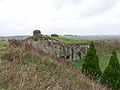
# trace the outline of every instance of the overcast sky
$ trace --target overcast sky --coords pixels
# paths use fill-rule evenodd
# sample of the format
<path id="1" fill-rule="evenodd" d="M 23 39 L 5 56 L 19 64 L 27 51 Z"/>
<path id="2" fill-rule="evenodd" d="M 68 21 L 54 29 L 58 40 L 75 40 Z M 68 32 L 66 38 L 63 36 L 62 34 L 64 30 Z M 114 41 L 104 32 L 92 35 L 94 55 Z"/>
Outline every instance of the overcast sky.
<path id="1" fill-rule="evenodd" d="M 87 35 L 117 35 L 119 34 L 120 36 L 120 0 L 0 0 L 0 36 L 7 35 L 32 35 L 32 31 L 35 29 L 39 29 L 41 30 L 43 34 L 50 34 L 54 33 L 61 34 L 68 34 Z"/>

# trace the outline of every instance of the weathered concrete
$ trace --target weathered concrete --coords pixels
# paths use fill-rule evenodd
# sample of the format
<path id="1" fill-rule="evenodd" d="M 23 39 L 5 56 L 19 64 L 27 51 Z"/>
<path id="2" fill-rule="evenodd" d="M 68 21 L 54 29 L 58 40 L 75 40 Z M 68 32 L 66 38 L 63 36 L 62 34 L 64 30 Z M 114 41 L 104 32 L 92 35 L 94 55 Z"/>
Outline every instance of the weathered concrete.
<path id="1" fill-rule="evenodd" d="M 51 37 L 59 37 L 59 35 L 55 34 L 51 34 Z"/>
<path id="2" fill-rule="evenodd" d="M 41 35 L 41 31 L 39 30 L 34 30 L 33 32 L 33 36 L 37 36 Z"/>
<path id="3" fill-rule="evenodd" d="M 68 45 L 52 39 L 41 38 L 36 41 L 35 39 L 35 41 L 31 39 L 27 39 L 27 43 L 33 47 L 34 49 L 38 50 L 42 50 L 42 51 L 58 57 L 61 58 L 65 59 L 69 61 L 78 61 L 82 59 L 83 59 L 87 52 L 87 47 L 88 49 L 89 45 Z"/>
<path id="4" fill-rule="evenodd" d="M 55 56 L 59 58 L 62 58 L 68 61 L 78 61 L 82 59 L 83 59 L 87 52 L 87 50 L 89 47 L 89 45 L 79 45 L 81 44 L 74 45 L 73 43 L 73 45 L 62 43 L 56 40 L 49 38 L 44 37 L 46 36 L 40 36 L 40 37 L 36 39 L 30 38 L 28 38 L 24 40 L 9 40 L 9 46 L 16 47 L 24 48 L 26 50 L 35 49 L 33 50 L 44 51 L 42 52 L 48 53 Z"/>

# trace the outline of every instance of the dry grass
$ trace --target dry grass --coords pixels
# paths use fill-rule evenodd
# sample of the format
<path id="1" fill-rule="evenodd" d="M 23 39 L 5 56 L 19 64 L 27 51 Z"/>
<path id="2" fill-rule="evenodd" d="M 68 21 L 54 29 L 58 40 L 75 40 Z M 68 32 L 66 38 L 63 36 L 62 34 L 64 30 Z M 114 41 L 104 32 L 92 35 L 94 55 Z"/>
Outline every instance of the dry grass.
<path id="1" fill-rule="evenodd" d="M 80 70 L 76 70 L 71 63 L 65 62 L 65 61 L 49 55 L 39 51 L 40 52 L 32 50 L 28 51 L 24 50 L 25 49 L 21 47 L 13 48 L 15 47 L 10 47 L 7 51 L 8 55 L 12 53 L 12 54 L 13 55 L 7 58 L 8 60 L 0 60 L 0 84 L 1 90 L 111 90 L 101 85 L 100 86 L 99 82 L 92 79 L 91 79 L 83 74 L 82 73 Z M 13 59 L 14 60 L 10 60 L 8 59 L 12 57 Z M 14 57 L 17 55 L 17 57 L 17 58 Z M 17 53 L 16 55 L 16 51 Z M 7 57 L 7 55 L 5 56 Z"/>
<path id="2" fill-rule="evenodd" d="M 33 51 L 31 52 L 26 52 L 25 59 L 24 57 L 24 61 L 19 60 L 9 61 L 1 61 L 0 64 L 0 85 L 6 90 L 6 89 L 17 90 L 106 90 L 108 89 L 95 82 L 94 80 L 90 79 L 81 73 L 81 71 L 77 70 L 71 65 L 70 64 L 68 65 L 58 62 L 47 56 L 41 57 L 37 52 L 33 52 Z M 29 59 L 30 57 L 30 61 Z"/>

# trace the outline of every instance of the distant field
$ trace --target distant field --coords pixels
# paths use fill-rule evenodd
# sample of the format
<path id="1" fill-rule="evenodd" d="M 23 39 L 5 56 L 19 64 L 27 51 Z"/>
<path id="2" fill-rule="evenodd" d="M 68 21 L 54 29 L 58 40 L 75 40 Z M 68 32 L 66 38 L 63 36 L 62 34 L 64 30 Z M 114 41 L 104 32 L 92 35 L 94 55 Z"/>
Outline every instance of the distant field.
<path id="1" fill-rule="evenodd" d="M 82 40 L 102 40 L 109 39 L 107 40 L 116 39 L 120 39 L 120 35 L 89 35 L 79 36 L 75 35 L 74 37 L 74 35 L 68 36 L 70 35 L 65 36 L 67 35 L 63 36 L 63 37 L 68 38 L 79 40 L 81 39 Z"/>
<path id="2" fill-rule="evenodd" d="M 111 56 L 111 54 L 107 54 L 109 55 L 101 55 L 97 56 L 99 57 L 99 63 L 101 71 L 104 71 L 108 64 Z M 80 61 L 74 62 L 75 67 L 78 69 L 82 68 L 82 64 L 85 62 L 82 60 Z M 120 63 L 120 53 L 118 53 L 118 58 Z"/>

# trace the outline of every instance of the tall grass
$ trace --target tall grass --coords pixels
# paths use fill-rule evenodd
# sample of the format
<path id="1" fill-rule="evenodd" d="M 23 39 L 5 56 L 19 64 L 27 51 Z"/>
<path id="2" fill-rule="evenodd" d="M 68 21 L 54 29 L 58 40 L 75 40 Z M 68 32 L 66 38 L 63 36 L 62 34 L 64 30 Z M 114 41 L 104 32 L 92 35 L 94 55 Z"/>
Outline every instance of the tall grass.
<path id="1" fill-rule="evenodd" d="M 0 40 L 0 52 L 4 51 L 7 47 L 8 45 L 8 41 Z"/>
<path id="2" fill-rule="evenodd" d="M 51 57 L 46 54 L 42 55 L 43 54 L 33 50 L 31 51 L 25 51 L 21 48 L 13 48 L 15 47 L 11 48 L 10 52 L 6 52 L 8 53 L 14 52 L 16 52 L 16 50 L 22 52 L 22 55 L 21 53 L 19 54 L 22 60 L 17 59 L 19 58 L 14 58 L 16 59 L 12 61 L 6 60 L 0 61 L 0 83 L 1 89 L 6 90 L 88 90 L 86 89 L 95 90 L 108 90 L 107 88 L 102 86 L 98 83 L 96 83 L 96 81 L 90 79 L 84 75 L 82 73 L 80 70 L 76 70 L 71 64 L 67 64 L 60 62 L 59 62 L 54 58 Z M 14 57 L 14 53 L 13 54 Z"/>

